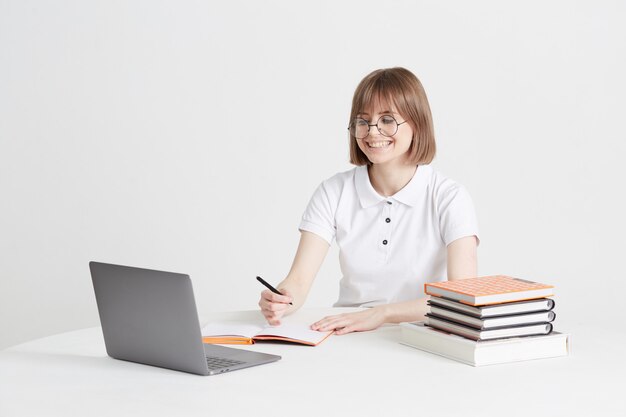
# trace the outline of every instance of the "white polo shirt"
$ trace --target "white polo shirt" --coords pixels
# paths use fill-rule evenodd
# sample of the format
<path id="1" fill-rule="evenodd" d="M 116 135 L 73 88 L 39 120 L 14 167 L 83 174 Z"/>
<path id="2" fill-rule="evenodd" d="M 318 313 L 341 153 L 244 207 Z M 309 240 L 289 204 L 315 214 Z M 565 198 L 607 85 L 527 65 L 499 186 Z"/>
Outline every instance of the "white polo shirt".
<path id="1" fill-rule="evenodd" d="M 340 283 L 340 294 L 335 306 L 370 306 L 411 300 L 424 296 L 423 283 L 447 280 L 446 262 L 447 246 L 456 239 L 468 236 L 478 236 L 478 225 L 471 198 L 463 186 L 443 176 L 427 165 L 421 165 L 407 185 L 392 197 L 383 197 L 376 192 L 370 182 L 366 165 L 333 176 L 322 183 L 313 195 L 304 213 L 299 230 L 313 232 L 331 244 L 335 238 L 339 247 L 340 265 L 343 277 Z"/>

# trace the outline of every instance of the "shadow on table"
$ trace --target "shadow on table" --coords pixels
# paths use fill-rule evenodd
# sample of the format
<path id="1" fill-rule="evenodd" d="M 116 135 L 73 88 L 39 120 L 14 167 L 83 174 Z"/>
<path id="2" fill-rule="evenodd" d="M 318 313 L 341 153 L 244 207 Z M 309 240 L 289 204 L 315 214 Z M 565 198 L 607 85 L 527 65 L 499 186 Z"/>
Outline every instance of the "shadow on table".
<path id="1" fill-rule="evenodd" d="M 11 363 L 15 364 L 19 364 L 19 371 L 22 375 L 27 372 L 35 374 L 39 373 L 44 369 L 48 372 L 71 372 L 77 368 L 86 369 L 90 369 L 94 371 L 105 370 L 110 373 L 117 371 L 127 374 L 127 370 L 135 370 L 141 369 L 143 374 L 147 373 L 180 372 L 161 368 L 117 359 L 106 356 L 101 356 L 55 353 L 27 352 L 12 352 L 4 352 L 0 358 L 0 368 L 5 368 L 2 370 L 10 375 Z"/>

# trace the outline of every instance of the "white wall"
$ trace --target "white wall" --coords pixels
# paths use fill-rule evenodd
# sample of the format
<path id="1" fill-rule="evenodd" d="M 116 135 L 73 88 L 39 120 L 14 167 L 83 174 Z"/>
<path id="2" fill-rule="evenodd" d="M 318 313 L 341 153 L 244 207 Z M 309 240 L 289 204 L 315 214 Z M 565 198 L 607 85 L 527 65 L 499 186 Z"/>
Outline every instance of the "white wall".
<path id="1" fill-rule="evenodd" d="M 622 237 L 625 233 L 623 187 L 626 132 L 624 117 L 626 37 L 624 2 L 612 1 L 499 2 L 355 1 L 340 2 L 242 1 L 0 1 L 0 348 L 30 339 L 99 323 L 87 264 L 91 259 L 192 274 L 200 315 L 216 310 L 255 309 L 260 287 L 253 277 L 258 274 L 276 283 L 288 272 L 299 236 L 296 225 L 316 184 L 337 172 L 348 169 L 346 125 L 352 93 L 359 80 L 373 69 L 402 65 L 417 73 L 430 97 L 439 148 L 435 168 L 466 185 L 473 197 L 481 224 L 480 274 L 504 273 L 555 284 L 559 294 L 559 319 L 563 326 L 578 321 L 596 322 L 597 317 L 584 314 L 600 302 L 603 315 L 618 311 L 623 301 Z M 330 305 L 336 299 L 339 270 L 335 248 L 331 251 L 309 301 L 310 306 Z"/>

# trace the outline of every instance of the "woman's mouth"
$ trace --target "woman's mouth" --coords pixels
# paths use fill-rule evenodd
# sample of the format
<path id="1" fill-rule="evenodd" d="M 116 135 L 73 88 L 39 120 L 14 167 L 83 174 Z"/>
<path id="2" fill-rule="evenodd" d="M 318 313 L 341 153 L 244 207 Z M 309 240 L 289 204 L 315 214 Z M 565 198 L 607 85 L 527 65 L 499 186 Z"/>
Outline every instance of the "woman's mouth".
<path id="1" fill-rule="evenodd" d="M 386 148 L 393 142 L 389 141 L 373 141 L 371 142 L 366 142 L 368 147 L 369 148 L 378 149 L 382 148 Z"/>

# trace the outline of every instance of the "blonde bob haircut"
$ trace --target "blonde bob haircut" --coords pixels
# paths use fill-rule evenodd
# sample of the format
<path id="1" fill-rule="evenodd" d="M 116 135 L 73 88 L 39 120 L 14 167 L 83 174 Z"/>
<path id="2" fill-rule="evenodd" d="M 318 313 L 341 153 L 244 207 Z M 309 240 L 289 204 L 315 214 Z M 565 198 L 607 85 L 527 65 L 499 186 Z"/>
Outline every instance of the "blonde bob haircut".
<path id="1" fill-rule="evenodd" d="M 350 118 L 350 122 L 356 119 L 359 114 L 365 112 L 376 102 L 387 104 L 393 104 L 402 117 L 409 123 L 413 131 L 412 143 L 409 149 L 409 162 L 416 165 L 429 164 L 435 156 L 436 148 L 431 111 L 426 94 L 421 83 L 415 75 L 405 68 L 397 67 L 393 68 L 375 70 L 364 78 L 357 87 L 353 97 Z M 358 146 L 356 137 L 350 133 L 350 163 L 359 166 L 372 164 Z"/>

